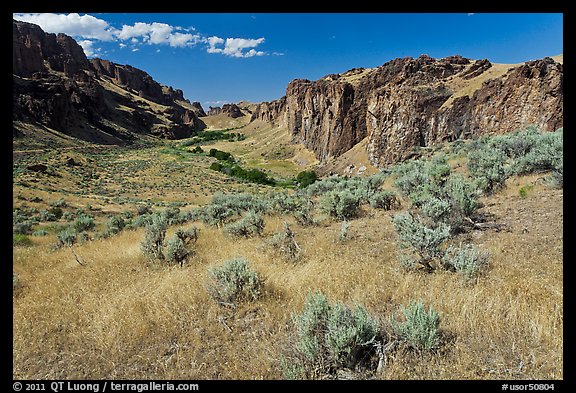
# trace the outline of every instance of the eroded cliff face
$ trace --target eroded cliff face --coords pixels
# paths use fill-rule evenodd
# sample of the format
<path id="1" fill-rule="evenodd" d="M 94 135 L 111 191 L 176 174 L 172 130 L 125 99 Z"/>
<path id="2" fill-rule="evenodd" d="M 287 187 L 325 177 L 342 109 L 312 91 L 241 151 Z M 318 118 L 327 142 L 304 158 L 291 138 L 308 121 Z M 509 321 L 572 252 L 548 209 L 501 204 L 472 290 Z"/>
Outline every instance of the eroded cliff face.
<path id="1" fill-rule="evenodd" d="M 198 117 L 204 114 L 199 102 L 192 104 L 184 98 L 181 90 L 159 84 L 147 73 L 131 66 L 121 65 L 102 59 L 87 59 L 81 47 L 70 37 L 63 34 L 46 34 L 38 25 L 13 20 L 13 120 L 28 123 L 38 123 L 81 139 L 102 143 L 119 143 L 133 140 L 135 135 L 147 133 L 169 139 L 189 137 L 194 131 L 205 127 Z M 136 98 L 142 98 L 162 106 L 153 110 L 150 104 Z M 119 87 L 123 94 L 109 88 L 113 85 Z M 12 134 L 18 135 L 16 128 Z"/>
<path id="2" fill-rule="evenodd" d="M 485 59 L 476 61 L 457 56 L 436 59 L 423 55 L 417 58 L 395 59 L 375 69 L 354 69 L 340 75 L 333 74 L 316 81 L 296 79 L 288 85 L 285 96 L 278 100 L 260 104 L 251 117 L 287 127 L 294 141 L 300 142 L 313 151 L 321 162 L 340 155 L 367 137 L 366 149 L 372 165 L 382 167 L 406 159 L 415 154 L 416 147 L 478 135 L 504 133 L 513 131 L 533 124 L 545 130 L 553 131 L 563 125 L 563 92 L 562 88 L 563 66 L 549 57 L 512 67 L 495 66 Z"/>
<path id="3" fill-rule="evenodd" d="M 532 125 L 551 132 L 563 126 L 563 95 L 562 90 L 563 66 L 550 58 L 545 59 L 529 62 L 509 70 L 500 77 L 484 81 L 470 96 L 464 95 L 453 100 L 451 106 L 442 106 L 454 92 L 447 83 L 441 80 L 437 81 L 438 85 L 432 87 L 428 84 L 408 83 L 385 85 L 373 91 L 368 100 L 367 128 L 369 137 L 367 147 L 369 158 L 374 165 L 381 167 L 406 159 L 412 155 L 416 147 L 432 145 L 439 142 L 455 140 L 459 138 L 511 132 Z"/>

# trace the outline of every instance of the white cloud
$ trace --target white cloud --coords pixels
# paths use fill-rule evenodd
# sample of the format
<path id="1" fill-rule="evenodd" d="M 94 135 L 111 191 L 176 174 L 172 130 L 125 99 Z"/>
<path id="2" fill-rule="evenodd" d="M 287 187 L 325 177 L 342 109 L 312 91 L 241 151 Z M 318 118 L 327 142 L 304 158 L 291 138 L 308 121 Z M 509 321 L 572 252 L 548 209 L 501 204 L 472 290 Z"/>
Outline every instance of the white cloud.
<path id="1" fill-rule="evenodd" d="M 472 16 L 476 13 L 468 13 L 467 16 Z"/>
<path id="2" fill-rule="evenodd" d="M 165 23 L 157 23 L 159 22 L 147 23 L 137 22 L 132 25 L 123 25 L 121 30 L 118 31 L 117 36 L 120 40 L 126 40 L 130 39 L 134 43 L 138 42 L 139 37 L 145 42 L 149 44 L 163 45 L 165 44 L 174 47 L 183 47 L 196 45 L 202 38 L 197 34 L 183 33 L 174 30 L 181 30 L 186 31 L 190 30 L 179 27 L 174 27 Z"/>
<path id="3" fill-rule="evenodd" d="M 253 49 L 265 41 L 264 38 L 255 39 L 235 38 L 226 38 L 226 40 L 216 36 L 212 36 L 207 39 L 209 46 L 207 50 L 208 53 L 221 53 L 228 56 L 242 58 L 265 55 L 265 52 Z M 221 45 L 224 44 L 224 46 L 220 48 L 216 45 Z M 249 48 L 253 48 L 245 52 L 244 50 Z"/>
<path id="4" fill-rule="evenodd" d="M 133 47 L 132 52 L 136 52 L 140 50 L 139 48 L 134 48 Z"/>
<path id="5" fill-rule="evenodd" d="M 81 40 L 83 41 L 78 41 L 78 43 L 83 49 L 83 50 L 87 57 L 92 57 L 98 54 L 98 53 L 100 49 L 98 48 L 94 48 L 94 42 L 89 40 Z"/>
<path id="6" fill-rule="evenodd" d="M 191 45 L 196 45 L 200 40 L 200 35 L 193 35 L 189 33 L 181 33 L 177 32 L 172 34 L 168 37 L 169 45 L 172 47 L 183 47 Z"/>
<path id="7" fill-rule="evenodd" d="M 63 33 L 68 35 L 91 39 L 96 39 L 104 41 L 110 41 L 114 40 L 115 29 L 109 26 L 107 22 L 103 20 L 87 14 L 81 15 L 75 13 L 65 14 L 43 13 L 30 13 L 26 14 L 13 14 L 13 19 L 36 24 L 41 27 L 44 31 L 51 33 Z"/>
<path id="8" fill-rule="evenodd" d="M 245 38 L 223 38 L 216 36 L 206 37 L 191 26 L 187 28 L 156 22 L 148 23 L 136 22 L 132 25 L 124 25 L 119 29 L 111 26 L 104 20 L 88 14 L 82 15 L 75 13 L 65 14 L 43 13 L 14 13 L 13 19 L 24 21 L 39 25 L 44 31 L 52 33 L 64 33 L 75 38 L 84 49 L 87 56 L 92 56 L 98 53 L 102 49 L 93 47 L 96 40 L 105 41 L 117 41 L 120 48 L 125 48 L 129 42 L 131 47 L 144 43 L 151 45 L 166 45 L 176 48 L 192 47 L 200 43 L 208 44 L 206 49 L 208 53 L 217 53 L 236 58 L 246 58 L 266 55 L 267 53 L 256 48 L 266 40 L 262 38 L 255 39 Z M 273 52 L 274 55 L 283 55 L 283 53 Z"/>

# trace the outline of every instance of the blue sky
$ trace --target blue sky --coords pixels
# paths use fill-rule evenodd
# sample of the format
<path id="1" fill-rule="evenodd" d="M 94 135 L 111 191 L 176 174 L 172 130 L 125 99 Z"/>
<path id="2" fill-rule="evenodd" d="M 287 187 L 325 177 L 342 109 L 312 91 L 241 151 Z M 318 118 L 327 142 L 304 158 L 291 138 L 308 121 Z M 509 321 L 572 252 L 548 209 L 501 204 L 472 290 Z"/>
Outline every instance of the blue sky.
<path id="1" fill-rule="evenodd" d="M 284 95 L 287 84 L 294 78 L 318 79 L 327 74 L 340 73 L 355 67 L 376 67 L 395 58 L 425 54 L 438 58 L 457 54 L 474 59 L 487 58 L 494 63 L 517 63 L 563 53 L 563 15 L 559 13 L 507 13 L 501 14 L 473 13 L 351 13 L 274 13 L 270 14 L 256 13 L 211 14 L 205 13 L 147 14 L 137 13 L 49 14 L 14 13 L 13 18 L 38 24 L 47 32 L 62 32 L 72 36 L 83 46 L 88 57 L 100 57 L 121 64 L 128 64 L 146 71 L 158 82 L 184 91 L 184 96 L 192 101 L 200 101 L 204 108 L 244 100 L 255 102 L 274 100 Z"/>

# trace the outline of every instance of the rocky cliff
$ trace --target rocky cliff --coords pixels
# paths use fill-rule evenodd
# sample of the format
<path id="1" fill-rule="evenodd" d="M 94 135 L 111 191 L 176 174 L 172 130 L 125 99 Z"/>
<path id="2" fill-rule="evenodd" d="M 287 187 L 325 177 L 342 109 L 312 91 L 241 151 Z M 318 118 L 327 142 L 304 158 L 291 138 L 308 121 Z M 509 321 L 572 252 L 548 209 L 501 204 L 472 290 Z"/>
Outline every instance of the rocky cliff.
<path id="1" fill-rule="evenodd" d="M 239 106 L 235 104 L 225 104 L 221 107 L 209 107 L 208 116 L 215 116 L 221 114 L 225 115 L 232 118 L 236 118 L 244 116 L 244 114 L 241 110 Z"/>
<path id="2" fill-rule="evenodd" d="M 127 65 L 121 65 L 102 59 L 87 59 L 81 47 L 70 37 L 63 34 L 47 34 L 37 25 L 13 20 L 13 105 L 14 135 L 19 136 L 18 126 L 22 123 L 41 125 L 84 140 L 102 143 L 121 143 L 133 140 L 137 134 L 150 134 L 164 138 L 181 138 L 190 136 L 194 131 L 204 128 L 198 116 L 206 115 L 199 103 L 191 103 L 185 99 L 181 90 L 159 84 L 146 72 Z"/>
<path id="3" fill-rule="evenodd" d="M 341 155 L 367 137 L 366 148 L 370 162 L 379 168 L 412 156 L 418 147 L 478 135 L 510 132 L 533 124 L 545 130 L 554 130 L 563 126 L 563 65 L 549 58 L 512 66 L 494 65 L 486 59 L 476 61 L 457 56 L 436 59 L 423 55 L 417 58 L 396 59 L 374 69 L 357 68 L 342 74 L 331 74 L 317 81 L 297 79 L 291 82 L 286 89 L 286 96 L 276 101 L 260 104 L 252 114 L 252 119 L 258 119 L 287 127 L 294 141 L 300 142 L 313 151 L 321 162 Z"/>

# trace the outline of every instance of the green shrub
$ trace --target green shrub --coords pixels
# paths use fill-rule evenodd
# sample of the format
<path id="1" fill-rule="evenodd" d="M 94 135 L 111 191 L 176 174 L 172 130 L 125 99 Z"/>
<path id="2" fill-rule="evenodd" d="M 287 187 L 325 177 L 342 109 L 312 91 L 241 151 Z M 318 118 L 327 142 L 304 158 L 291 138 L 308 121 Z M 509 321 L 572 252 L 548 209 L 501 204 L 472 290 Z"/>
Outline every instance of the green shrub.
<path id="1" fill-rule="evenodd" d="M 408 343 L 413 348 L 419 350 L 432 350 L 436 348 L 440 345 L 441 341 L 440 331 L 439 327 L 440 323 L 440 316 L 431 306 L 426 310 L 421 299 L 417 302 L 411 302 L 407 308 L 401 305 L 401 309 L 403 316 L 403 320 L 392 319 L 391 324 L 395 334 Z"/>
<path id="2" fill-rule="evenodd" d="M 151 222 L 145 228 L 145 237 L 141 245 L 141 249 L 142 251 L 149 261 L 164 260 L 163 247 L 164 249 L 164 240 L 166 235 L 167 223 L 165 216 L 154 214 L 151 217 Z"/>
<path id="3" fill-rule="evenodd" d="M 249 211 L 246 215 L 236 222 L 228 225 L 224 228 L 225 232 L 233 236 L 238 237 L 250 237 L 254 235 L 262 235 L 265 224 L 261 214 L 255 212 Z"/>
<path id="4" fill-rule="evenodd" d="M 312 170 L 308 171 L 303 171 L 299 173 L 296 177 L 296 181 L 298 184 L 299 188 L 304 188 L 312 184 L 318 180 L 317 174 Z"/>
<path id="5" fill-rule="evenodd" d="M 70 227 L 60 231 L 57 235 L 58 243 L 56 244 L 60 247 L 64 246 L 68 246 L 70 247 L 76 242 L 77 238 L 77 233 L 75 229 Z"/>
<path id="6" fill-rule="evenodd" d="M 328 192 L 321 197 L 319 203 L 319 207 L 322 212 L 340 220 L 347 220 L 356 217 L 359 212 L 360 200 L 357 196 L 346 190 L 342 191 L 333 190 Z"/>
<path id="7" fill-rule="evenodd" d="M 211 281 L 208 291 L 215 301 L 221 304 L 235 307 L 240 301 L 253 301 L 259 298 L 262 294 L 263 280 L 258 273 L 252 270 L 249 266 L 249 262 L 243 258 L 235 258 L 225 262 L 223 265 L 211 268 L 208 273 Z"/>
<path id="8" fill-rule="evenodd" d="M 312 378 L 321 378 L 327 375 L 334 375 L 340 369 L 350 369 L 371 368 L 370 359 L 375 352 L 374 344 L 380 337 L 380 328 L 376 319 L 372 317 L 362 305 L 357 305 L 353 309 L 339 302 L 329 303 L 326 297 L 320 293 L 309 294 L 302 312 L 292 315 L 293 329 L 288 356 L 284 357 L 283 364 L 284 377 L 293 379 Z"/>
<path id="9" fill-rule="evenodd" d="M 455 271 L 463 275 L 467 280 L 471 280 L 478 276 L 488 265 L 488 254 L 477 250 L 473 245 L 467 245 L 463 246 L 461 245 L 458 247 L 450 246 L 446 251 L 443 257 L 443 263 L 446 269 Z"/>
<path id="10" fill-rule="evenodd" d="M 13 234 L 13 246 L 31 246 L 32 242 L 30 238 L 25 234 L 22 234 L 17 233 Z"/>
<path id="11" fill-rule="evenodd" d="M 221 161 L 233 161 L 234 159 L 232 155 L 230 153 L 218 150 L 218 149 L 213 148 L 209 150 L 209 156 Z"/>

